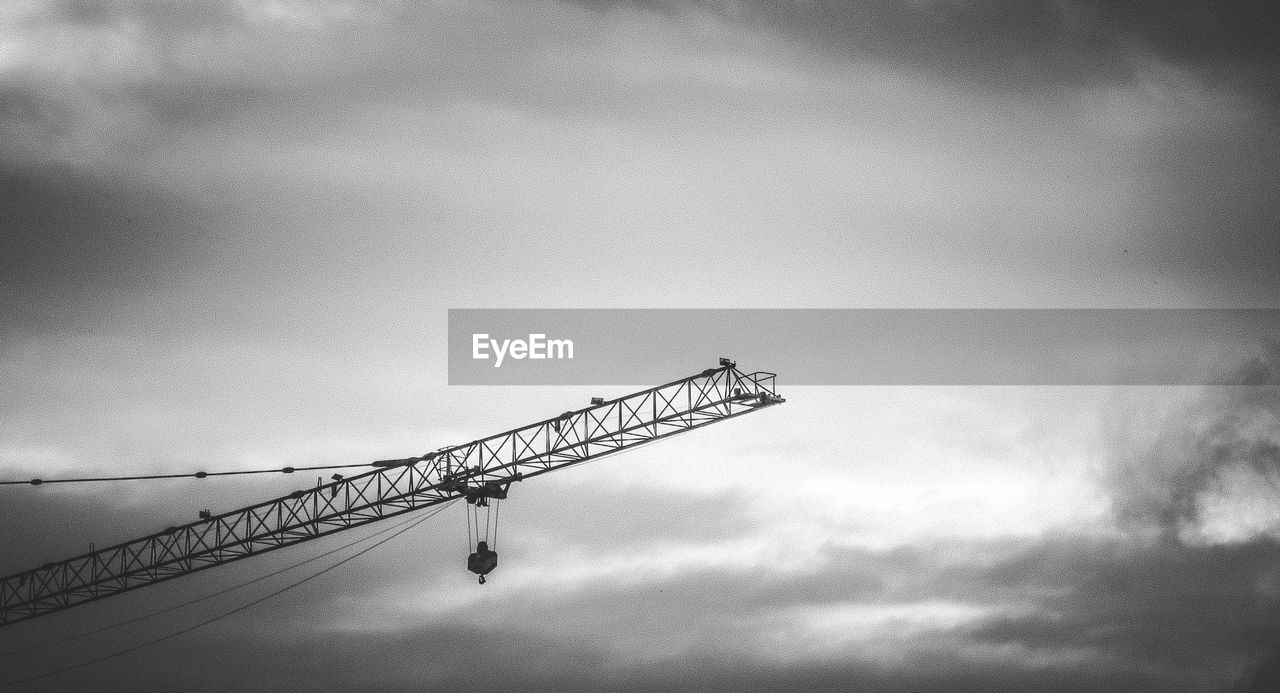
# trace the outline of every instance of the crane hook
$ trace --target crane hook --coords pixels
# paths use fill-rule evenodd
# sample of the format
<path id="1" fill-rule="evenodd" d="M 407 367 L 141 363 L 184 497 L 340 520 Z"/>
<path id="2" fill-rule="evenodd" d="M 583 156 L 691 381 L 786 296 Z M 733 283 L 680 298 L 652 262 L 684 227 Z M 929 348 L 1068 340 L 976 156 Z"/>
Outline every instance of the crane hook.
<path id="1" fill-rule="evenodd" d="M 484 585 L 486 582 L 485 576 L 484 575 L 480 575 L 478 579 L 478 581 L 480 585 Z"/>

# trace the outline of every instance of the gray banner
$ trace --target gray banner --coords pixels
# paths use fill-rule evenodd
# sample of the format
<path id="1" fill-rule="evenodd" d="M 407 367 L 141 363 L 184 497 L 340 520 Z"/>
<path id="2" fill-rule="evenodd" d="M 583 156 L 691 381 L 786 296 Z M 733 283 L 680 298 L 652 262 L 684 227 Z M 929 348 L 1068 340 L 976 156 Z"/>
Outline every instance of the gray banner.
<path id="1" fill-rule="evenodd" d="M 772 370 L 784 385 L 1188 385 L 1278 382 L 1275 357 L 1280 335 L 1280 309 L 450 309 L 449 318 L 448 378 L 452 385 L 653 385 L 716 365 L 718 357 L 731 357 L 745 370 Z"/>

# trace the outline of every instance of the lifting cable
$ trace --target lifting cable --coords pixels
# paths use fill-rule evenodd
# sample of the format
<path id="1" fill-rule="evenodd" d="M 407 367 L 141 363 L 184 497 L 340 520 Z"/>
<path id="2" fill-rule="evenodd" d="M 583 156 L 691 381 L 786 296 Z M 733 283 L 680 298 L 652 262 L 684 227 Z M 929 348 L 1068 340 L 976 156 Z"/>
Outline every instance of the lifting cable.
<path id="1" fill-rule="evenodd" d="M 472 531 L 472 512 L 469 504 L 464 504 L 464 519 L 467 529 L 467 552 L 469 553 L 473 550 Z"/>
<path id="2" fill-rule="evenodd" d="M 493 537 L 493 543 L 491 547 L 495 552 L 497 549 L 498 523 L 501 499 L 495 499 L 494 504 L 494 514 Z"/>
<path id="3" fill-rule="evenodd" d="M 338 469 L 378 466 L 372 463 L 357 463 L 355 464 L 307 466 L 299 467 L 288 466 L 276 469 L 247 470 L 214 472 L 199 471 L 192 473 L 123 476 L 111 477 L 92 477 L 61 479 L 47 479 L 35 478 L 28 480 L 0 480 L 0 485 L 37 485 L 56 483 L 104 482 L 184 478 L 193 478 L 202 479 L 207 477 L 277 473 L 289 474 L 299 471 Z"/>
<path id="4" fill-rule="evenodd" d="M 468 504 L 464 509 L 464 519 L 467 530 L 467 542 L 468 552 L 474 551 L 476 543 L 483 540 L 489 544 L 489 548 L 495 550 L 497 545 L 498 524 L 501 499 L 493 498 L 490 502 L 485 504 L 486 512 L 486 520 L 482 533 L 479 521 L 479 504 Z"/>

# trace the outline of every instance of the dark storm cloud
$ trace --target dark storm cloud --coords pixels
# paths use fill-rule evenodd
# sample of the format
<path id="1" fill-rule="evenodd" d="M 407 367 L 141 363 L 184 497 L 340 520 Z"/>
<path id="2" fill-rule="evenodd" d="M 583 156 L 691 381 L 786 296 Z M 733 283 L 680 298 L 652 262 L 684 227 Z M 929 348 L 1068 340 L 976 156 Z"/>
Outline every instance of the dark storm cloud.
<path id="1" fill-rule="evenodd" d="M 1245 91 L 1272 105 L 1280 104 L 1280 83 L 1274 75 L 1280 63 L 1280 5 L 1262 0 L 1247 0 L 1236 2 L 1203 2 L 1196 0 L 1146 0 L 1118 3 L 1095 0 L 1090 5 L 1118 35 L 1136 40 L 1171 62 L 1196 68 L 1208 79 L 1221 81 Z"/>
<path id="2" fill-rule="evenodd" d="M 1151 152 L 1141 164 L 1145 179 L 1151 181 L 1147 201 L 1157 234 L 1138 238 L 1136 251 L 1150 258 L 1158 271 L 1181 277 L 1190 285 L 1202 288 L 1224 306 L 1272 306 L 1280 302 L 1280 233 L 1276 233 L 1280 214 L 1280 125 L 1242 124 L 1228 131 L 1194 131 L 1183 128 L 1161 133 L 1151 142 Z"/>
<path id="3" fill-rule="evenodd" d="M 198 690 L 369 690 L 392 691 L 446 690 L 523 691 L 772 691 L 785 690 L 830 691 L 1008 692 L 1037 691 L 1169 691 L 1170 679 L 1154 672 L 1125 670 L 1103 665 L 1086 668 L 1051 664 L 1031 669 L 1011 662 L 963 662 L 935 652 L 906 652 L 895 669 L 857 662 L 773 664 L 746 657 L 734 657 L 706 651 L 691 652 L 687 659 L 633 665 L 623 664 L 589 645 L 565 647 L 557 641 L 475 624 L 453 623 L 400 633 L 371 633 L 337 647 L 329 635 L 305 635 L 268 652 L 237 641 L 234 633 L 193 643 L 195 651 L 230 652 L 232 659 L 216 661 L 174 649 L 163 652 L 153 665 L 141 670 L 117 663 L 95 677 L 83 673 L 56 680 L 62 690 L 94 690 L 96 686 Z"/>
<path id="4" fill-rule="evenodd" d="M 1088 12 L 1064 11 L 1065 6 L 1038 2 L 913 3 L 886 0 L 869 3 L 752 3 L 753 11 L 784 28 L 856 56 L 887 61 L 894 67 L 963 79 L 977 78 L 1011 88 L 1031 88 L 1042 84 L 1087 83 L 1112 80 L 1121 75 L 1122 61 L 1117 48 L 1107 35 L 1093 30 Z"/>
<path id="5" fill-rule="evenodd" d="M 1187 542 L 1204 528 L 1204 501 L 1215 494 L 1232 493 L 1226 482 L 1232 473 L 1249 473 L 1252 484 L 1275 490 L 1280 482 L 1280 343 L 1273 342 L 1265 351 L 1238 368 L 1225 380 L 1234 386 L 1207 389 L 1156 424 L 1153 434 L 1137 444 L 1130 437 L 1145 428 L 1141 422 L 1126 418 L 1118 427 L 1125 432 L 1111 442 L 1115 465 L 1109 478 L 1115 513 L 1128 529 L 1157 529 L 1158 539 L 1122 543 L 1062 541 L 1033 548 L 987 575 L 991 584 L 1028 586 L 1037 597 L 1038 610 L 1030 614 L 992 620 L 974 632 L 977 638 L 1016 644 L 1032 649 L 1093 648 L 1163 667 L 1200 666 L 1208 672 L 1228 670 L 1233 661 L 1246 663 L 1232 691 L 1270 691 L 1280 684 L 1280 549 L 1273 527 L 1247 527 L 1242 538 L 1215 546 Z M 1248 500 L 1236 513 L 1256 507 L 1257 500 Z"/>
<path id="6" fill-rule="evenodd" d="M 1210 675 L 1228 672 L 1235 662 L 1253 658 L 1275 646 L 1280 633 L 1280 593 L 1273 583 L 1280 574 L 1280 544 L 1268 538 L 1232 545 L 1193 547 L 1173 543 L 1107 542 L 1062 537 L 1015 554 L 986 573 L 978 582 L 1019 591 L 1036 602 L 1036 610 L 1030 614 L 990 619 L 972 632 L 977 639 L 1003 645 L 1016 644 L 1033 651 L 1103 651 L 1138 664 L 1148 664 L 1168 670 L 1203 668 Z"/>
<path id="7" fill-rule="evenodd" d="M 1226 476 L 1234 472 L 1251 472 L 1259 483 L 1280 484 L 1280 369 L 1280 345 L 1272 344 L 1267 351 L 1240 367 L 1226 380 L 1240 385 L 1208 389 L 1159 423 L 1152 439 L 1136 443 L 1129 438 L 1139 422 L 1125 419 L 1119 422 L 1112 441 L 1114 459 L 1111 474 L 1114 507 L 1119 518 L 1132 526 L 1155 528 L 1172 540 L 1180 531 L 1197 526 L 1201 519 L 1201 503 L 1207 495 L 1222 489 Z"/>
<path id="8" fill-rule="evenodd" d="M 0 142 L 0 156 L 4 157 L 6 167 L 11 166 L 10 159 L 15 155 L 13 141 L 17 136 L 40 142 L 56 141 L 69 137 L 72 124 L 59 109 L 57 103 L 53 102 L 39 85 L 19 80 L 0 81 L 0 132 L 6 135 Z"/>
<path id="9" fill-rule="evenodd" d="M 239 23 L 242 15 L 232 0 L 207 0 L 197 3 L 174 3 L 161 0 L 58 0 L 52 3 L 54 17 L 71 25 L 98 27 L 114 25 L 122 21 L 135 21 L 141 19 L 148 25 L 190 32 L 199 32 L 214 28 L 231 28 Z"/>
<path id="10" fill-rule="evenodd" d="M 583 27 L 555 24 L 563 15 L 553 3 L 531 10 L 518 4 L 469 8 L 463 3 L 450 12 L 429 4 L 411 3 L 400 6 L 375 0 L 351 2 L 305 2 L 282 5 L 225 2 L 178 3 L 131 0 L 95 0 L 87 3 L 63 2 L 18 24 L 14 35 L 47 41 L 49 48 L 17 51 L 22 60 L 0 75 L 0 129 L 13 140 L 0 147 L 36 157 L 92 135 L 91 148 L 131 156 L 174 138 L 225 137 L 229 126 L 239 135 L 258 133 L 302 139 L 350 113 L 383 101 L 437 104 L 451 96 L 509 102 L 545 101 L 545 90 L 563 76 L 537 68 L 542 58 L 560 49 L 546 38 L 581 39 Z M 571 99 L 575 89 L 560 89 L 556 95 Z"/>
<path id="11" fill-rule="evenodd" d="M 953 552 L 943 559 L 922 554 L 907 560 L 895 549 L 887 558 L 870 551 L 856 551 L 804 573 L 795 585 L 788 578 L 761 579 L 759 572 L 695 570 L 626 586 L 601 582 L 559 595 L 494 592 L 498 607 L 461 610 L 437 618 L 347 631 L 324 626 L 326 606 L 360 584 L 357 580 L 309 587 L 306 593 L 282 598 L 241 616 L 147 651 L 44 681 L 32 690 L 55 684 L 59 690 L 128 689 L 142 685 L 200 690 L 303 690 L 323 686 L 410 690 L 429 685 L 460 685 L 487 690 L 567 689 L 698 690 L 854 689 L 973 690 L 1155 690 L 1186 678 L 1154 674 L 1126 663 L 1083 666 L 1071 662 L 1025 667 L 1014 661 L 984 661 L 963 656 L 949 634 L 934 634 L 898 646 L 902 661 L 889 668 L 857 654 L 843 661 L 795 661 L 786 647 L 771 653 L 753 648 L 758 623 L 766 625 L 771 614 L 794 603 L 837 608 L 852 601 L 873 605 L 913 595 L 892 589 L 851 590 L 848 570 L 856 552 L 864 571 L 898 579 L 903 573 L 878 571 L 883 566 L 924 571 L 924 581 L 960 578 L 960 583 L 930 591 L 934 596 L 961 597 L 979 592 L 974 564 L 960 570 Z M 127 631 L 96 647 L 66 647 L 33 655 L 11 672 L 38 672 L 149 636 Z M 638 645 L 663 649 L 674 640 L 681 651 L 656 653 L 653 663 L 638 664 L 644 649 L 621 654 L 614 649 L 621 625 L 648 633 Z M 594 620 L 597 629 L 566 627 L 565 618 Z M 419 577 L 425 591 L 441 577 L 431 568 Z M 772 592 L 767 609 L 759 600 L 761 586 Z M 533 609 L 547 617 L 530 621 L 523 612 Z M 826 590 L 807 591 L 821 580 Z"/>
<path id="12" fill-rule="evenodd" d="M 201 213 L 198 206 L 141 178 L 79 170 L 71 166 L 23 166 L 0 171 L 0 282 L 0 337 L 16 328 L 92 324 L 130 290 L 154 284 L 187 258 L 197 243 L 196 221 Z"/>
<path id="13" fill-rule="evenodd" d="M 1036 541 L 997 541 L 959 546 L 915 547 L 884 552 L 853 549 L 829 553 L 831 560 L 795 577 L 766 579 L 741 573 L 708 586 L 706 600 L 729 599 L 716 613 L 766 615 L 772 609 L 797 603 L 838 608 L 852 600 L 870 605 L 943 598 L 988 605 L 1013 613 L 980 620 L 976 625 L 926 635 L 902 648 L 909 653 L 919 649 L 917 660 L 879 679 L 882 686 L 981 691 L 984 678 L 997 690 L 1221 690 L 1234 681 L 1244 685 L 1266 675 L 1280 641 L 1280 544 L 1270 538 L 1218 547 L 1190 547 L 1176 544 L 1094 538 L 1060 534 Z M 996 664 L 961 655 L 974 644 L 1027 652 L 1025 669 L 1009 659 Z M 858 681 L 872 672 L 850 669 L 825 673 Z M 614 603 L 654 603 L 643 595 L 614 595 Z M 782 666 L 758 675 L 780 678 L 798 673 Z M 679 599 L 680 586 L 666 585 L 667 598 Z M 696 598 L 675 610 L 696 614 Z M 731 656 L 722 651 L 708 655 L 707 662 Z M 698 576 L 684 575 L 680 580 L 699 584 Z"/>
<path id="14" fill-rule="evenodd" d="M 0 152 L 5 158 L 42 160 L 59 157 L 85 165 L 112 166 L 147 152 L 172 136 L 190 137 L 197 128 L 223 122 L 248 111 L 281 111 L 311 83 L 325 81 L 330 70 L 294 70 L 284 57 L 324 64 L 324 44 L 309 32 L 254 21 L 231 2 L 177 3 L 124 0 L 97 0 L 93 2 L 61 2 L 14 25 L 13 34 L 32 42 L 16 51 L 17 58 L 0 77 L 0 131 L 7 135 Z M 315 104 L 295 104 L 295 113 Z"/>
<path id="15" fill-rule="evenodd" d="M 1244 685 L 1269 671 L 1265 664 L 1280 641 L 1280 545 L 1268 537 L 1236 545 L 1204 547 L 1056 534 L 1041 540 L 1010 540 L 896 548 L 884 552 L 844 547 L 828 550 L 823 561 L 797 573 L 783 575 L 721 569 L 683 573 L 668 581 L 629 587 L 602 585 L 577 598 L 576 603 L 602 609 L 613 603 L 628 622 L 641 622 L 633 610 L 662 608 L 661 622 L 696 624 L 705 618 L 713 623 L 707 632 L 724 633 L 732 629 L 715 622 L 726 617 L 766 623 L 769 615 L 798 606 L 837 610 L 852 603 L 870 606 L 948 599 L 991 606 L 1008 614 L 983 619 L 974 625 L 926 634 L 901 646 L 913 661 L 886 674 L 872 666 L 809 667 L 780 663 L 771 667 L 749 666 L 755 680 L 828 680 L 819 688 L 838 687 L 837 681 L 867 681 L 871 687 L 972 690 L 1028 690 L 1220 690 L 1237 681 Z M 670 667 L 698 680 L 738 679 L 718 666 L 742 656 L 731 644 L 708 642 L 693 649 Z M 976 645 L 989 645 L 1007 653 L 1012 647 L 1028 653 L 1026 668 L 1009 659 L 997 664 L 962 654 Z"/>
<path id="16" fill-rule="evenodd" d="M 102 0 L 89 4 L 69 3 L 43 22 L 85 28 L 135 44 L 135 64 L 95 64 L 96 54 L 67 59 L 90 75 L 70 89 L 56 67 L 20 69 L 0 86 L 7 113 L 0 120 L 30 152 L 88 140 L 95 147 L 137 152 L 164 140 L 217 143 L 229 133 L 300 139 L 332 137 L 350 113 L 381 101 L 436 103 L 451 97 L 580 113 L 604 107 L 630 113 L 659 104 L 669 112 L 706 114 L 723 107 L 729 86 L 713 97 L 687 84 L 673 85 L 670 77 L 620 84 L 616 72 L 571 67 L 549 42 L 602 50 L 600 27 L 549 6 L 495 5 L 538 28 L 415 6 L 393 10 L 380 3 L 354 3 L 351 14 L 321 28 L 301 22 L 265 21 L 232 3 L 201 5 Z M 639 3 L 643 7 L 706 7 L 752 26 L 781 29 L 842 55 L 966 81 L 979 80 L 995 87 L 1062 97 L 1064 88 L 1143 82 L 1131 53 L 1135 44 L 1197 74 L 1211 68 L 1227 76 L 1206 78 L 1205 89 L 1219 83 L 1259 91 L 1247 75 L 1274 73 L 1263 29 L 1278 12 L 1257 3 L 1214 4 L 1208 11 L 1202 3 L 1108 3 L 882 2 L 866 3 Z M 1215 300 L 1266 302 L 1280 297 L 1267 277 L 1275 270 L 1274 224 L 1275 137 L 1273 128 L 1260 127 L 1245 141 L 1234 128 L 1222 133 L 1171 132 L 1157 136 L 1152 151 L 1135 152 L 1135 174 L 1152 182 L 1148 210 L 1159 223 L 1147 246 L 1134 249 L 1144 269 L 1165 273 L 1179 284 L 1204 288 Z M 335 5 L 297 4 L 297 9 L 317 12 Z M 632 3 L 585 3 L 596 7 L 619 7 Z"/>
<path id="17" fill-rule="evenodd" d="M 887 62 L 897 68 L 1003 88 L 1034 91 L 1069 86 L 1104 85 L 1137 79 L 1134 49 L 1147 51 L 1176 65 L 1191 68 L 1207 80 L 1220 81 L 1265 100 L 1274 101 L 1276 94 L 1277 38 L 1280 33 L 1280 10 L 1271 2 L 1206 3 L 1195 0 L 1120 2 L 1093 0 L 1022 2 L 927 0 L 920 2 L 881 0 L 854 3 L 831 0 L 779 2 L 749 0 L 745 2 L 583 0 L 577 4 L 606 10 L 628 5 L 673 12 L 697 8 L 756 25 L 775 28 L 795 37 L 849 56 Z"/>
<path id="18" fill-rule="evenodd" d="M 1012 98 L 1004 107 L 1020 110 L 1038 105 L 1087 121 L 1096 117 L 1123 140 L 1128 127 L 1147 131 L 1124 145 L 1130 152 L 1096 174 L 1113 183 L 1119 193 L 1132 185 L 1140 188 L 1127 228 L 1081 229 L 1086 234 L 1127 237 L 1120 261 L 1134 273 L 1148 273 L 1153 287 L 1183 287 L 1211 306 L 1270 306 L 1280 300 L 1280 233 L 1280 212 L 1274 191 L 1280 188 L 1280 78 L 1280 6 L 1267 2 L 1200 2 L 1196 0 L 1117 2 L 1072 0 L 1054 2 L 938 1 L 808 2 L 636 2 L 586 0 L 580 5 L 611 11 L 630 6 L 675 16 L 704 11 L 755 30 L 778 32 L 823 54 Z M 1038 238 L 1031 248 L 1018 247 L 1010 273 L 1041 256 L 1051 259 L 1037 271 L 1046 276 L 1063 267 L 1053 239 Z M 984 248 L 1020 243 L 1018 230 L 1000 229 L 1003 238 Z M 1113 259 L 1093 256 L 1076 271 L 1082 274 Z M 1125 104 L 1109 114 L 1112 98 L 1122 98 Z M 1018 223 L 1034 226 L 1042 223 L 1032 218 Z M 968 241 L 982 229 L 965 230 Z M 1060 199 L 1070 199 L 1072 192 L 1063 188 Z"/>
<path id="19" fill-rule="evenodd" d="M 567 590 L 553 585 L 504 585 L 501 574 L 481 593 L 481 600 L 424 613 L 390 595 L 418 592 L 430 596 L 461 577 L 440 552 L 452 521 L 435 521 L 375 564 L 365 560 L 218 624 L 139 653 L 37 683 L 31 690 L 131 689 L 141 685 L 203 690 L 306 690 L 321 687 L 401 690 L 460 685 L 488 690 L 776 690 L 780 688 L 820 690 L 1020 691 L 1219 690 L 1266 676 L 1280 618 L 1280 545 L 1267 538 L 1231 546 L 1203 547 L 1057 534 L 1040 539 L 945 542 L 880 550 L 832 545 L 819 552 L 816 562 L 789 570 L 697 565 L 619 580 L 604 576 Z M 851 644 L 848 655 L 813 659 L 795 656 L 805 636 L 802 616 L 790 647 L 759 638 L 789 614 L 920 603 L 937 600 L 988 606 L 996 615 L 954 627 L 941 627 L 895 641 L 895 663 L 885 664 Z M 249 599 L 241 595 L 170 620 L 34 655 L 9 671 L 32 674 L 174 630 Z M 102 623 L 77 617 L 90 609 L 48 616 L 59 628 L 40 632 L 41 619 L 0 632 L 5 649 Z M 226 583 L 215 570 L 152 590 L 172 602 Z M 658 529 L 641 527 L 607 539 L 595 550 L 611 551 L 644 544 Z M 145 590 L 126 597 L 132 609 L 97 611 L 107 621 L 153 609 Z M 89 521 L 104 508 L 73 498 L 58 515 Z M 690 514 L 713 497 L 668 498 L 670 512 Z M 281 551 L 251 570 L 241 562 L 235 580 L 287 561 Z M 1026 657 L 987 657 L 981 648 L 1025 652 Z M 513 555 L 508 571 L 536 557 Z M 8 635 L 26 627 L 29 640 L 13 641 Z M 30 513 L 29 503 L 16 505 L 13 514 Z"/>

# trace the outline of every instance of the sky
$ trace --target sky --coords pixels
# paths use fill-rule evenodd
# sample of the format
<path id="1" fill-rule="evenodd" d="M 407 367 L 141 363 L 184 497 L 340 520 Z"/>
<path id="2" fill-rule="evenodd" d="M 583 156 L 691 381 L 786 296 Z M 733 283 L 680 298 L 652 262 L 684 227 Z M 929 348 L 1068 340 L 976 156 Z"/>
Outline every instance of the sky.
<path id="1" fill-rule="evenodd" d="M 0 479 L 166 473 L 348 463 L 418 454 L 582 407 L 599 387 L 449 387 L 444 364 L 448 308 L 1280 308 L 1280 137 L 1276 6 L 1264 2 L 724 1 L 9 0 L 0 11 Z M 785 405 L 519 485 L 503 505 L 501 566 L 483 588 L 465 570 L 466 534 L 457 506 L 318 578 L 205 627 L 14 690 L 544 690 L 1263 691 L 1280 683 L 1280 356 L 1273 350 L 1239 371 L 1247 387 L 792 387 L 778 374 Z M 288 492 L 310 479 L 258 476 L 219 480 L 0 487 L 0 575 L 55 560 Z M 326 559 L 202 603 L 71 642 L 12 655 L 15 650 L 123 621 L 283 569 L 380 530 L 377 525 L 0 629 L 0 685 L 133 647 L 226 613 L 299 579 Z"/>

